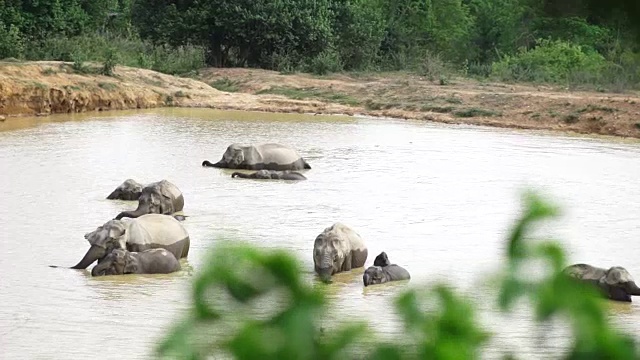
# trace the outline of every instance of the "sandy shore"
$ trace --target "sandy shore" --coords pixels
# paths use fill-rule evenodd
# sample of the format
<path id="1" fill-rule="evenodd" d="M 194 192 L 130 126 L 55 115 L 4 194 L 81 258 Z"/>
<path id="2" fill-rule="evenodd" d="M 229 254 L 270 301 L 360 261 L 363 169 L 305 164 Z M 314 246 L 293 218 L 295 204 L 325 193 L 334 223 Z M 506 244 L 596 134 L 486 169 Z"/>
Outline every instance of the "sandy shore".
<path id="1" fill-rule="evenodd" d="M 621 94 L 601 92 L 569 91 L 560 87 L 519 85 L 484 82 L 467 79 L 449 79 L 445 84 L 405 73 L 361 74 L 338 74 L 322 77 L 303 74 L 284 75 L 277 72 L 254 69 L 204 69 L 192 78 L 172 76 L 148 70 L 118 66 L 113 77 L 98 75 L 99 64 L 95 64 L 82 71 L 76 71 L 70 63 L 54 62 L 0 62 L 0 118 L 10 122 L 10 117 L 41 115 L 60 113 L 176 106 L 257 111 L 381 116 L 461 124 L 470 124 L 511 128 L 549 130 L 640 138 L 640 95 L 637 91 Z"/>

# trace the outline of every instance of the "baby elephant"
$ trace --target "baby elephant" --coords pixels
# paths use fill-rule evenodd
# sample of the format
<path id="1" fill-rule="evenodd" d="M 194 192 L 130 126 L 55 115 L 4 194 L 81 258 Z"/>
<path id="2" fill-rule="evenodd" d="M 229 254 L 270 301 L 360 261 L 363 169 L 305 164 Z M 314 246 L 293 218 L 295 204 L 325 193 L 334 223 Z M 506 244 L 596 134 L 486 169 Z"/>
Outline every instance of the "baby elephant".
<path id="1" fill-rule="evenodd" d="M 92 270 L 92 276 L 114 275 L 133 274 L 156 274 L 160 273 L 164 274 L 177 271 L 181 268 L 179 262 L 173 254 L 165 249 L 161 248 L 154 248 L 139 252 L 131 252 L 127 250 L 115 249 L 101 260 Z"/>
<path id="2" fill-rule="evenodd" d="M 564 268 L 563 274 L 582 282 L 592 285 L 602 293 L 606 297 L 614 301 L 631 302 L 631 295 L 637 296 L 640 295 L 640 288 L 635 284 L 634 280 L 626 269 L 622 267 L 616 266 L 607 269 L 596 267 L 586 264 L 575 264 Z"/>
<path id="3" fill-rule="evenodd" d="M 234 178 L 234 177 L 256 179 L 267 179 L 290 180 L 306 180 L 307 178 L 299 172 L 291 171 L 260 170 L 250 174 L 245 174 L 240 172 L 236 172 L 232 173 L 231 177 Z"/>
<path id="4" fill-rule="evenodd" d="M 405 280 L 410 280 L 410 273 L 405 269 L 395 264 L 391 264 L 386 253 L 383 252 L 378 255 L 374 261 L 374 265 L 365 270 L 363 277 L 364 286 L 379 284 L 392 281 Z"/>

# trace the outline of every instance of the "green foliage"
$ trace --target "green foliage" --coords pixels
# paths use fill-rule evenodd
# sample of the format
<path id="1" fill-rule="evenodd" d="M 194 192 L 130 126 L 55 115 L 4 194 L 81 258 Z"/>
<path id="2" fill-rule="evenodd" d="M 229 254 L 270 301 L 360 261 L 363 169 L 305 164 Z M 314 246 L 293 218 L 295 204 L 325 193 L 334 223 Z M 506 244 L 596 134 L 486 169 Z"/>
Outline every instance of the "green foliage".
<path id="1" fill-rule="evenodd" d="M 613 329 L 609 323 L 603 303 L 594 289 L 580 282 L 573 281 L 562 273 L 562 269 L 566 266 L 564 252 L 557 243 L 549 241 L 527 242 L 526 237 L 530 227 L 540 221 L 554 217 L 559 210 L 545 202 L 533 193 L 527 193 L 524 198 L 525 206 L 524 214 L 512 230 L 507 249 L 507 267 L 503 278 L 499 296 L 499 306 L 506 310 L 512 308 L 518 298 L 525 296 L 529 298 L 534 309 L 537 321 L 548 321 L 555 315 L 564 315 L 570 322 L 573 335 L 573 344 L 567 359 L 629 359 L 638 357 L 636 346 L 632 338 Z M 546 268 L 551 269 L 543 279 L 530 280 L 525 266 L 536 260 L 541 260 L 546 263 Z"/>
<path id="2" fill-rule="evenodd" d="M 606 62 L 603 56 L 592 50 L 583 49 L 580 45 L 576 45 L 562 40 L 555 40 L 541 39 L 534 49 L 521 49 L 517 55 L 504 57 L 501 61 L 493 64 L 493 73 L 506 80 L 562 82 L 569 80 L 571 75 L 580 72 L 597 74 L 605 68 Z"/>
<path id="3" fill-rule="evenodd" d="M 101 70 L 101 74 L 107 76 L 113 76 L 114 74 L 115 67 L 118 61 L 118 57 L 116 52 L 111 48 L 110 47 L 107 51 L 103 65 Z"/>
<path id="4" fill-rule="evenodd" d="M 126 38 L 103 35 L 88 35 L 75 37 L 56 37 L 40 42 L 26 51 L 26 58 L 32 60 L 52 60 L 80 62 L 92 61 L 104 63 L 115 60 L 122 65 L 149 69 L 171 74 L 182 74 L 205 67 L 204 52 L 203 47 L 187 46 L 172 47 L 164 45 L 155 45 L 136 38 Z"/>
<path id="5" fill-rule="evenodd" d="M 21 58 L 24 53 L 25 43 L 22 35 L 19 30 L 15 25 L 5 26 L 0 18 L 0 59 L 11 58 L 9 57 L 17 58 Z"/>
<path id="6" fill-rule="evenodd" d="M 635 0 L 613 0 L 606 2 L 587 0 L 558 1 L 522 0 L 219 0 L 204 1 L 105 0 L 0 0 L 0 58 L 73 61 L 76 56 L 88 61 L 106 62 L 110 46 L 121 65 L 136 66 L 173 74 L 186 74 L 204 66 L 268 68 L 286 73 L 305 71 L 321 74 L 338 71 L 383 70 L 410 70 L 423 74 L 435 73 L 433 59 L 438 58 L 449 73 L 487 77 L 493 75 L 509 80 L 516 80 L 588 84 L 619 90 L 640 85 L 640 8 Z M 428 75 L 446 84 L 450 75 Z"/>
<path id="7" fill-rule="evenodd" d="M 235 92 L 239 91 L 240 88 L 238 83 L 226 77 L 216 80 L 209 85 L 218 90 L 228 92 Z"/>
<path id="8" fill-rule="evenodd" d="M 468 109 L 458 110 L 453 113 L 456 117 L 468 118 L 473 117 L 481 116 L 490 117 L 497 116 L 501 116 L 501 113 L 489 110 L 476 108 L 470 108 Z"/>
<path id="9" fill-rule="evenodd" d="M 333 51 L 329 50 L 319 54 L 313 58 L 308 66 L 308 72 L 318 75 L 324 75 L 331 72 L 336 72 L 344 69 L 339 56 L 340 55 Z"/>
<path id="10" fill-rule="evenodd" d="M 271 94 L 282 95 L 296 100 L 309 99 L 315 99 L 323 101 L 338 103 L 348 105 L 357 105 L 361 103 L 358 100 L 345 94 L 336 91 L 326 90 L 315 88 L 302 88 L 280 87 L 274 87 L 259 91 L 257 94 Z"/>
<path id="11" fill-rule="evenodd" d="M 385 28 L 386 20 L 381 7 L 377 6 L 366 0 L 358 0 L 354 1 L 335 1 L 331 4 L 333 16 L 333 22 L 332 26 L 334 39 L 333 44 L 339 56 L 339 61 L 345 70 L 364 69 L 374 67 L 378 59 L 378 53 L 382 41 L 385 35 Z"/>
<path id="12" fill-rule="evenodd" d="M 202 359 L 224 354 L 238 359 L 331 359 L 356 358 L 385 359 L 470 359 L 480 357 L 482 348 L 492 335 L 478 324 L 474 304 L 447 285 L 435 284 L 425 290 L 407 289 L 396 298 L 395 307 L 406 330 L 400 342 L 381 342 L 365 323 L 338 324 L 326 334 L 317 322 L 327 310 L 326 285 L 305 283 L 301 278 L 302 265 L 284 250 L 261 250 L 240 243 L 222 242 L 205 260 L 205 266 L 195 278 L 192 294 L 192 306 L 186 318 L 172 329 L 156 349 L 158 355 L 165 358 Z M 560 211 L 533 193 L 526 193 L 523 199 L 524 207 L 522 215 L 515 223 L 507 239 L 506 260 L 500 276 L 497 304 L 502 311 L 511 311 L 519 299 L 525 297 L 533 307 L 536 321 L 545 322 L 560 315 L 571 324 L 572 344 L 565 359 L 635 358 L 638 354 L 634 339 L 616 330 L 609 324 L 603 301 L 593 288 L 569 278 L 561 272 L 566 265 L 564 251 L 556 242 L 530 239 L 530 233 L 537 224 L 555 217 Z M 543 276 L 531 276 L 530 270 L 537 265 Z"/>

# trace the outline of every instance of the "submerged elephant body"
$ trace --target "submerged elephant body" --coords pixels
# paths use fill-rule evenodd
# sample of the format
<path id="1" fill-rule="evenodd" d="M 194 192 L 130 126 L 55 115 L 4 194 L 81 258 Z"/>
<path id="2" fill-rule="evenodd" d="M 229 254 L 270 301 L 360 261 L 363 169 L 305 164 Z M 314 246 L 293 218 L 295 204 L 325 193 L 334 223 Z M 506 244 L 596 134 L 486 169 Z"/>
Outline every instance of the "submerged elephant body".
<path id="1" fill-rule="evenodd" d="M 231 144 L 226 150 L 221 160 L 214 164 L 205 159 L 201 166 L 236 169 L 259 170 L 294 170 L 311 169 L 310 165 L 299 155 L 297 151 L 290 147 L 273 143 L 265 143 L 267 144 L 251 145 Z"/>
<path id="2" fill-rule="evenodd" d="M 603 295 L 612 300 L 626 302 L 631 302 L 631 295 L 640 296 L 640 289 L 636 284 L 629 272 L 624 267 L 615 266 L 607 269 L 596 267 L 586 264 L 575 264 L 565 268 L 562 272 L 570 277 L 595 286 Z"/>
<path id="3" fill-rule="evenodd" d="M 260 170 L 250 174 L 245 174 L 240 172 L 236 172 L 232 173 L 231 177 L 234 178 L 235 177 L 251 179 L 265 179 L 288 180 L 306 180 L 307 178 L 299 172 L 289 171 Z"/>
<path id="4" fill-rule="evenodd" d="M 188 256 L 190 244 L 189 235 L 180 222 L 171 216 L 158 214 L 147 214 L 131 220 L 110 220 L 92 232 L 85 234 L 85 239 L 92 245 L 81 261 L 72 268 L 79 269 L 85 269 L 96 260 L 100 261 L 114 249 L 118 249 L 139 252 L 154 248 L 163 248 L 171 253 L 178 259 Z"/>
<path id="5" fill-rule="evenodd" d="M 108 194 L 107 199 L 112 200 L 138 200 L 143 190 L 144 186 L 132 179 L 127 179 L 120 185 L 109 195 Z"/>
<path id="6" fill-rule="evenodd" d="M 165 249 L 161 248 L 156 248 L 138 252 L 131 252 L 127 250 L 119 249 L 115 249 L 110 253 L 98 264 L 91 271 L 92 276 L 114 275 L 133 274 L 165 274 L 174 272 L 180 270 L 180 263 L 172 253 Z"/>
<path id="7" fill-rule="evenodd" d="M 362 238 L 352 229 L 341 223 L 336 223 L 326 229 L 316 237 L 314 244 L 313 257 L 315 270 L 319 275 L 323 281 L 328 281 L 333 274 L 344 271 L 348 271 L 355 268 L 363 267 L 368 255 L 368 250 Z"/>
<path id="8" fill-rule="evenodd" d="M 377 256 L 374 262 L 374 265 L 365 270 L 363 277 L 364 286 L 386 283 L 391 281 L 408 280 L 410 279 L 410 275 L 407 270 L 395 264 L 391 264 L 386 253 L 383 252 Z"/>
<path id="9" fill-rule="evenodd" d="M 173 184 L 166 179 L 146 185 L 142 190 L 138 198 L 138 206 L 136 210 L 132 211 L 123 211 L 114 218 L 118 220 L 124 217 L 136 218 L 146 214 L 160 214 L 171 215 L 184 209 L 184 198 L 182 192 Z"/>

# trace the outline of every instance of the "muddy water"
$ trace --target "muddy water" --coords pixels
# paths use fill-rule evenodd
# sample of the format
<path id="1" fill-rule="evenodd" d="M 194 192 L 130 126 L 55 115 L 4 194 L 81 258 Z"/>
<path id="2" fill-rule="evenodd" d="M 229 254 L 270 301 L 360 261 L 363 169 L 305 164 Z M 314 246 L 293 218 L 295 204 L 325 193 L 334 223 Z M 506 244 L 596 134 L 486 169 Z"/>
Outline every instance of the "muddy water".
<path id="1" fill-rule="evenodd" d="M 491 311 L 487 299 L 495 295 L 478 281 L 501 265 L 505 233 L 519 210 L 519 190 L 531 185 L 554 197 L 564 210 L 563 218 L 546 229 L 568 247 L 570 260 L 604 266 L 623 265 L 640 278 L 640 227 L 637 222 L 640 215 L 640 146 L 636 143 L 391 120 L 174 109 L 39 119 L 6 120 L 0 126 L 0 233 L 0 359 L 69 359 L 97 355 L 104 359 L 147 358 L 166 327 L 187 309 L 190 280 L 202 264 L 205 251 L 222 239 L 240 239 L 262 246 L 287 248 L 302 260 L 308 280 L 313 281 L 312 244 L 316 235 L 337 220 L 356 228 L 369 246 L 368 266 L 379 251 L 387 251 L 392 261 L 405 266 L 413 276 L 411 283 L 362 288 L 361 270 L 337 276 L 329 291 L 334 304 L 330 321 L 368 320 L 385 338 L 403 334 L 392 306 L 392 297 L 407 286 L 420 287 L 439 279 L 454 284 L 482 305 L 481 321 L 494 331 L 494 338 L 485 354 L 488 359 L 511 350 L 526 358 L 557 354 L 565 345 L 558 336 L 540 345 L 539 336 L 564 332 L 562 324 L 549 328 L 534 326 L 525 310 L 506 317 Z M 168 275 L 91 278 L 87 271 L 48 268 L 50 264 L 73 265 L 82 257 L 88 246 L 82 235 L 135 203 L 104 200 L 107 194 L 128 177 L 144 183 L 168 178 L 185 192 L 187 221 L 183 222 L 192 236 L 191 252 L 182 272 Z M 202 160 L 218 160 L 228 143 L 281 142 L 296 147 L 314 168 L 305 173 L 310 180 L 297 183 L 263 182 L 230 178 L 230 171 L 200 167 Z M 640 305 L 636 304 L 611 304 L 611 315 L 618 325 L 640 334 Z"/>

